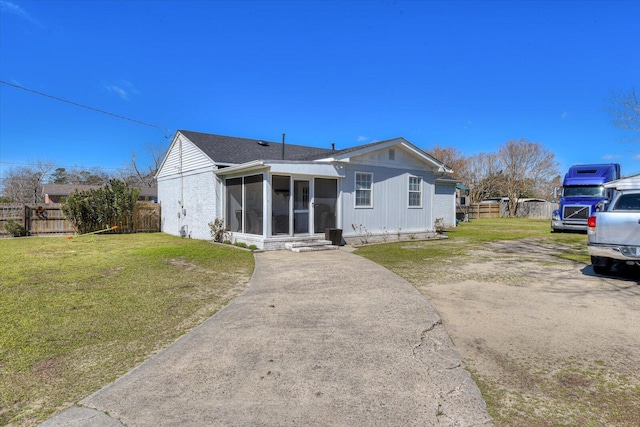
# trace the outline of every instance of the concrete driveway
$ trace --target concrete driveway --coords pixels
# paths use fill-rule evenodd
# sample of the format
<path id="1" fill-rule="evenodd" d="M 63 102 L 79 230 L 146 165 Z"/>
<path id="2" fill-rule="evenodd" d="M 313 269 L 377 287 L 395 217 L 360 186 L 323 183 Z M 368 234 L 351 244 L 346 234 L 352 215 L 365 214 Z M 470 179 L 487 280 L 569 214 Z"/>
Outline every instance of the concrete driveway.
<path id="1" fill-rule="evenodd" d="M 302 425 L 363 426 L 449 425 L 454 426 L 489 425 L 491 421 L 480 393 L 463 364 L 437 314 L 424 296 L 403 279 L 374 263 L 345 251 L 302 253 L 281 251 L 256 254 L 256 269 L 248 289 L 224 309 L 195 329 L 121 378 L 48 421 L 42 426 L 176 426 L 231 425 L 292 426 Z"/>

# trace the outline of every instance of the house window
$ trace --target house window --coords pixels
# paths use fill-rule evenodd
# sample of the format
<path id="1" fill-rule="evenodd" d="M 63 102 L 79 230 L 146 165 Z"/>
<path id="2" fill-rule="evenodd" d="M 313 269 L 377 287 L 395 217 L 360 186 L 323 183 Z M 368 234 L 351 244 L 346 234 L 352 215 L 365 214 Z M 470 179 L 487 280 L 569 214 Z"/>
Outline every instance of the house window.
<path id="1" fill-rule="evenodd" d="M 356 172 L 355 177 L 355 207 L 372 207 L 372 194 L 373 174 L 371 173 Z"/>
<path id="2" fill-rule="evenodd" d="M 409 176 L 409 191 L 408 193 L 409 207 L 418 208 L 422 207 L 422 179 L 419 177 Z"/>

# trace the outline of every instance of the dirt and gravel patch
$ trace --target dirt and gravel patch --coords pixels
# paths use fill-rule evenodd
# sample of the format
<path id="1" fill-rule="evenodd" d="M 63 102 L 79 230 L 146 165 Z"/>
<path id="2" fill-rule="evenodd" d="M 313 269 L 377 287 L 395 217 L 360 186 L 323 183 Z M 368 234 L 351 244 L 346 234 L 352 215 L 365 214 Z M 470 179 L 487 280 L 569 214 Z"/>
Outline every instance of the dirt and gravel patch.
<path id="1" fill-rule="evenodd" d="M 494 242 L 473 251 L 470 256 L 453 258 L 435 265 L 429 262 L 422 277 L 416 272 L 406 272 L 410 279 L 429 299 L 442 318 L 445 326 L 456 346 L 465 359 L 481 389 L 497 425 L 640 425 L 640 409 L 637 404 L 640 394 L 640 270 L 630 269 L 617 277 L 599 277 L 593 273 L 591 266 L 556 257 L 561 251 L 557 244 L 525 239 L 516 241 Z"/>

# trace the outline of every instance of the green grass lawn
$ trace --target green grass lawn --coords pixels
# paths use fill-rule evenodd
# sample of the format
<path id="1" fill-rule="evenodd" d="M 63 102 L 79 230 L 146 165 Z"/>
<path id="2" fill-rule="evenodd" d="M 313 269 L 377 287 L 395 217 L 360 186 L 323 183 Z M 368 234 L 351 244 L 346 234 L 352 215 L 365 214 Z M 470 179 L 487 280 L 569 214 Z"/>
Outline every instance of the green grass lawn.
<path id="1" fill-rule="evenodd" d="M 0 424 L 33 425 L 45 419 L 59 409 L 79 400 L 117 378 L 222 308 L 245 288 L 255 265 L 250 252 L 202 241 L 182 239 L 158 233 L 148 234 L 84 236 L 73 238 L 25 238 L 0 240 Z"/>
<path id="2" fill-rule="evenodd" d="M 544 242 L 557 244 L 559 249 L 559 257 L 586 263 L 590 263 L 586 243 L 586 235 L 581 233 L 550 233 L 550 220 L 538 220 L 518 218 L 488 218 L 473 220 L 446 231 L 449 240 L 430 241 L 418 242 L 414 247 L 408 247 L 407 242 L 403 242 L 368 246 L 358 249 L 358 254 L 366 257 L 390 268 L 399 263 L 405 264 L 413 260 L 424 263 L 425 254 L 436 263 L 439 258 L 453 258 L 465 255 L 475 247 L 484 243 L 502 240 L 514 240 L 528 238 Z"/>

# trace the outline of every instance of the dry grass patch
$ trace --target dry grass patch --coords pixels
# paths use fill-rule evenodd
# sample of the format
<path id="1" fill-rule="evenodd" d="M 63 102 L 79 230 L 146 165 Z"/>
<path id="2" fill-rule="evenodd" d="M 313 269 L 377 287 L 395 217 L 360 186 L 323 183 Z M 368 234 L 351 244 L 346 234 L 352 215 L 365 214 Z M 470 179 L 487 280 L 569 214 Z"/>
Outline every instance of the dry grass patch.
<path id="1" fill-rule="evenodd" d="M 444 324 L 482 392 L 490 414 L 497 426 L 598 426 L 603 425 L 640 426 L 640 371 L 640 339 L 632 325 L 640 323 L 640 280 L 628 278 L 632 273 L 615 278 L 598 278 L 590 271 L 585 234 L 549 232 L 549 221 L 499 218 L 473 221 L 448 232 L 450 240 L 389 244 L 360 248 L 357 253 L 383 265 L 405 278 L 427 297 L 443 319 Z"/>

